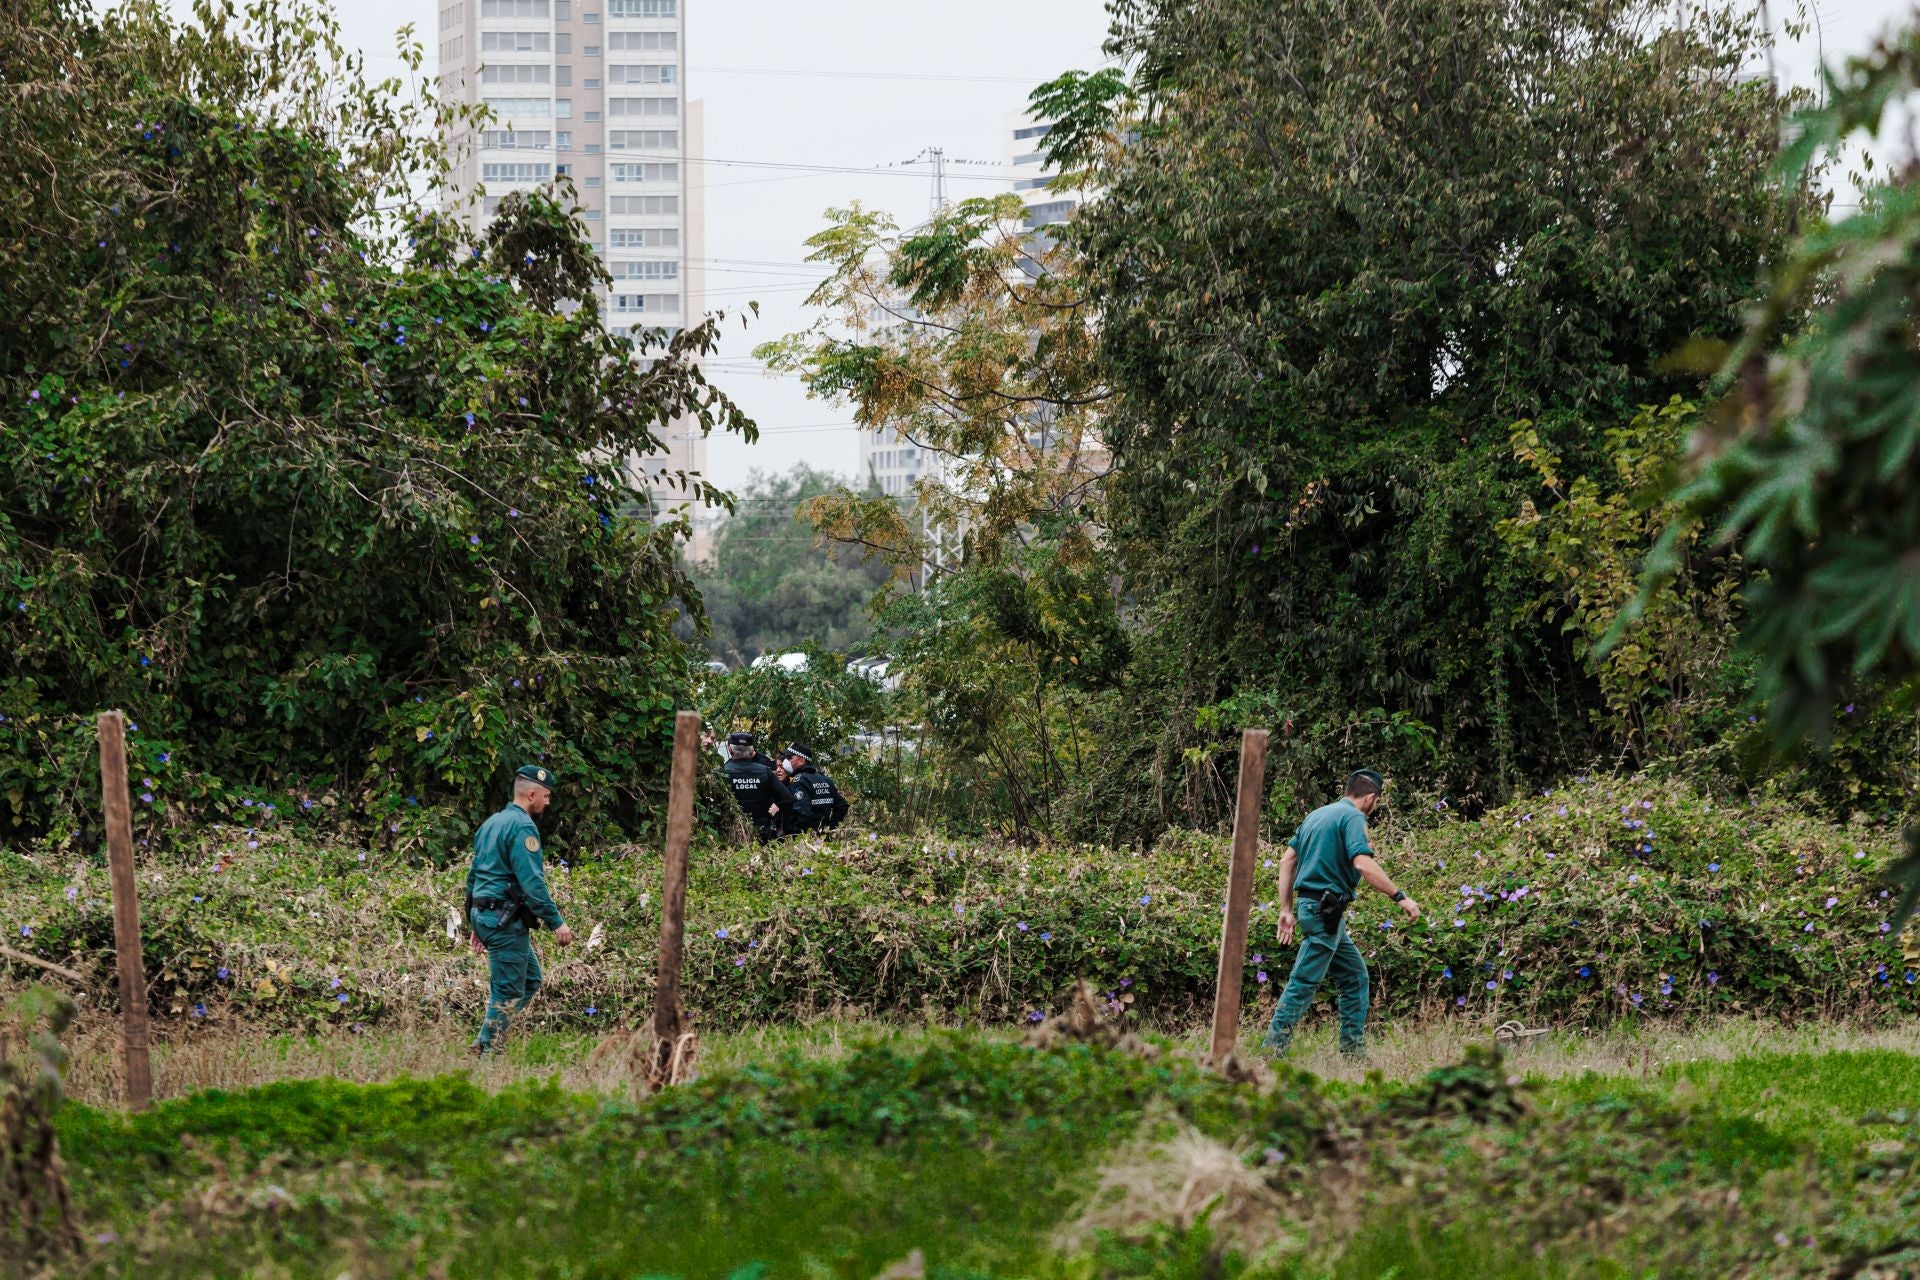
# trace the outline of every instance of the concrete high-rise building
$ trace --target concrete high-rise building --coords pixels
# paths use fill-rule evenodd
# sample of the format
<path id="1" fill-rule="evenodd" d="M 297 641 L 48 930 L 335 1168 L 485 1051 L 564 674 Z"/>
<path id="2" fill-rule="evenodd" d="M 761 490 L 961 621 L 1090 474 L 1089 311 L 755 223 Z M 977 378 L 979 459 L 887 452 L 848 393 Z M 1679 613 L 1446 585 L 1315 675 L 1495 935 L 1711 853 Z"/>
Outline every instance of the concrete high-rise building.
<path id="1" fill-rule="evenodd" d="M 698 158 L 703 148 L 703 104 L 685 97 L 685 0 L 454 0 L 439 9 L 441 86 L 448 100 L 491 107 L 493 119 L 448 138 L 455 160 L 447 204 L 481 231 L 506 194 L 569 179 L 594 245 L 614 280 L 601 302 L 610 330 L 631 336 L 654 330 L 675 334 L 704 313 L 704 198 Z M 666 451 L 628 462 L 660 513 L 688 506 L 687 494 L 660 478 L 675 471 L 707 474 L 707 441 L 696 428 L 677 422 L 664 433 Z M 711 528 L 710 512 L 693 510 L 695 558 Z"/>
<path id="2" fill-rule="evenodd" d="M 1041 149 L 1042 141 L 1053 127 L 1050 122 L 1037 119 L 1025 111 L 1013 111 L 1004 116 L 1002 142 L 1006 176 L 1013 190 L 1027 206 L 1027 225 L 1039 234 L 1046 228 L 1065 221 L 1088 197 L 1084 192 L 1057 192 L 1048 189 L 1057 174 L 1047 164 Z"/>

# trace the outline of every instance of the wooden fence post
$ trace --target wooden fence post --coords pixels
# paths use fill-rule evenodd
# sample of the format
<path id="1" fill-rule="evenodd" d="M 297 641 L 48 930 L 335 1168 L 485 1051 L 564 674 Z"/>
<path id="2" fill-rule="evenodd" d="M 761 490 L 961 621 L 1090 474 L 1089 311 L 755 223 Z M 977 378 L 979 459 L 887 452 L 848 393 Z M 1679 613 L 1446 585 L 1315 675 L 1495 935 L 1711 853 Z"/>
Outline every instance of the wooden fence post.
<path id="1" fill-rule="evenodd" d="M 680 992 L 689 848 L 691 839 L 701 719 L 697 711 L 679 711 L 676 716 L 667 821 L 655 1005 L 647 1084 L 653 1090 L 691 1077 L 694 1037 L 684 1030 Z"/>
<path id="2" fill-rule="evenodd" d="M 100 712 L 97 723 L 114 913 L 117 963 L 123 1030 L 127 1103 L 136 1109 L 146 1109 L 152 1098 L 152 1079 L 149 1052 L 149 1026 L 131 826 L 130 803 L 125 742 L 125 719 L 119 711 Z"/>
<path id="3" fill-rule="evenodd" d="M 1211 1051 L 1214 1063 L 1223 1063 L 1234 1050 L 1238 1031 L 1255 856 L 1258 845 L 1269 733 L 1265 730 L 1243 730 L 1228 891 L 1219 959 Z"/>

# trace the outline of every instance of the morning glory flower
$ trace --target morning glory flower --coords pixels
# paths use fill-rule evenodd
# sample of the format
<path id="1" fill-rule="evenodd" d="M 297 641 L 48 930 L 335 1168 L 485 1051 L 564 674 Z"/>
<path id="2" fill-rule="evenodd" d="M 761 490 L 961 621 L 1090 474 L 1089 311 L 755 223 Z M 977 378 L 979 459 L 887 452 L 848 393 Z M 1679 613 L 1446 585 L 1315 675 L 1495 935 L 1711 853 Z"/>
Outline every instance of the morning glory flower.
<path id="1" fill-rule="evenodd" d="M 1711 985 L 1716 985 L 1720 980 L 1720 975 L 1714 971 L 1709 971 L 1706 976 L 1706 980 Z"/>
<path id="2" fill-rule="evenodd" d="M 192 1007 L 193 1016 L 200 1018 L 204 1018 L 207 1012 L 204 1003 L 197 1003 Z"/>
<path id="3" fill-rule="evenodd" d="M 715 931 L 715 938 L 722 940 L 726 940 L 729 936 L 728 930 L 724 928 L 720 928 Z"/>
<path id="4" fill-rule="evenodd" d="M 1256 981 L 1260 984 L 1266 984 L 1269 980 L 1269 974 L 1263 969 L 1256 972 Z"/>
<path id="5" fill-rule="evenodd" d="M 1578 975 L 1582 978 L 1587 978 L 1591 976 L 1591 970 L 1590 966 L 1583 965 L 1578 970 Z"/>
<path id="6" fill-rule="evenodd" d="M 21 938 L 28 938 L 32 937 L 33 931 L 31 925 L 21 925 L 19 931 Z"/>
<path id="7" fill-rule="evenodd" d="M 1142 894 L 1139 899 L 1139 902 L 1141 906 L 1149 905 L 1151 901 L 1151 896 L 1147 894 Z"/>
<path id="8" fill-rule="evenodd" d="M 1028 1021 L 1038 1023 L 1044 1019 L 1044 1013 L 1040 1010 L 1035 1009 L 1029 1012 L 1027 1016 Z"/>
<path id="9" fill-rule="evenodd" d="M 1496 990 L 1498 985 L 1496 981 L 1490 980 L 1485 984 L 1487 990 Z"/>
<path id="10" fill-rule="evenodd" d="M 217 981 L 227 981 L 231 973 L 227 967 L 219 967 L 216 972 Z"/>
<path id="11" fill-rule="evenodd" d="M 337 975 L 330 980 L 330 989 L 337 990 L 341 987 L 342 981 Z"/>
<path id="12" fill-rule="evenodd" d="M 348 994 L 342 993 L 336 997 L 338 1003 L 343 1004 L 349 1003 L 350 998 Z"/>
<path id="13" fill-rule="evenodd" d="M 1052 936 L 1050 932 L 1042 932 L 1040 935 L 1040 940 L 1044 942 L 1049 942 L 1052 940 Z"/>
<path id="14" fill-rule="evenodd" d="M 1717 872 L 1720 868 L 1720 863 L 1711 861 L 1708 867 L 1709 872 Z"/>
<path id="15" fill-rule="evenodd" d="M 590 1005 L 586 1007 L 585 1012 L 587 1016 L 592 1016 L 596 1015 L 598 1011 L 596 1006 Z"/>
<path id="16" fill-rule="evenodd" d="M 79 892 L 77 886 L 70 886 L 66 887 L 65 895 L 68 901 L 74 901 L 77 897 Z"/>
<path id="17" fill-rule="evenodd" d="M 469 541 L 470 545 L 479 545 L 480 539 L 478 535 L 469 535 Z"/>
<path id="18" fill-rule="evenodd" d="M 1638 1006 L 1642 1003 L 1644 998 L 1641 993 L 1635 992 L 1629 998 L 1632 1004 Z"/>
<path id="19" fill-rule="evenodd" d="M 747 958 L 743 955 L 733 957 L 733 963 L 735 967 L 741 967 L 745 965 Z"/>
<path id="20" fill-rule="evenodd" d="M 1024 921 L 1016 922 L 1016 926 L 1017 931 L 1024 933 L 1029 931 L 1029 925 Z"/>
<path id="21" fill-rule="evenodd" d="M 1838 898 L 1830 896 L 1825 903 L 1825 907 L 1830 910 L 1838 904 Z"/>

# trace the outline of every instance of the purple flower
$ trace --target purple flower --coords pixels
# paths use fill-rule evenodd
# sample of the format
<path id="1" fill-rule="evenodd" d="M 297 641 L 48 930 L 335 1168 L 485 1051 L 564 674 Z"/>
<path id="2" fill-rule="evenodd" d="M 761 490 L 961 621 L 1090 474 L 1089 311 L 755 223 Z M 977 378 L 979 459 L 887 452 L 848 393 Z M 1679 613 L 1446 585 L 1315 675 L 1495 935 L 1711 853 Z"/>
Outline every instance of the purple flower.
<path id="1" fill-rule="evenodd" d="M 193 1007 L 192 1012 L 195 1017 L 200 1018 L 204 1018 L 207 1012 L 204 1003 L 196 1003 Z"/>
<path id="2" fill-rule="evenodd" d="M 1592 975 L 1590 966 L 1584 965 L 1578 969 L 1578 976 L 1582 978 L 1588 978 Z"/>
<path id="3" fill-rule="evenodd" d="M 1259 953 L 1255 953 L 1251 958 L 1253 963 L 1257 966 L 1264 964 L 1264 956 Z"/>
<path id="4" fill-rule="evenodd" d="M 1652 802 L 1644 799 L 1641 803 L 1641 808 L 1643 811 L 1652 809 L 1653 807 Z"/>
<path id="5" fill-rule="evenodd" d="M 1891 929 L 1890 922 L 1882 921 L 1878 927 L 1879 933 L 1884 934 L 1889 933 Z"/>
<path id="6" fill-rule="evenodd" d="M 510 508 L 508 513 L 509 518 L 515 519 L 519 518 L 521 514 L 517 508 Z"/>
<path id="7" fill-rule="evenodd" d="M 1708 867 L 1709 872 L 1717 872 L 1720 868 L 1721 863 L 1711 861 Z"/>
<path id="8" fill-rule="evenodd" d="M 1503 980 L 1511 981 L 1514 975 L 1512 969 L 1503 970 L 1502 976 Z"/>
<path id="9" fill-rule="evenodd" d="M 1831 896 L 1825 901 L 1825 907 L 1830 910 L 1838 904 L 1838 898 Z"/>
<path id="10" fill-rule="evenodd" d="M 1467 1002 L 1465 996 L 1456 997 L 1456 1007 L 1465 1007 Z"/>
<path id="11" fill-rule="evenodd" d="M 145 803 L 151 804 L 154 800 L 153 794 L 149 791 L 141 792 L 140 799 Z"/>
<path id="12" fill-rule="evenodd" d="M 350 998 L 348 994 L 342 993 L 336 997 L 338 1003 L 343 1004 L 348 1003 Z"/>
<path id="13" fill-rule="evenodd" d="M 1711 985 L 1717 985 L 1720 980 L 1720 975 L 1714 971 L 1709 971 L 1706 975 L 1706 981 Z"/>
<path id="14" fill-rule="evenodd" d="M 342 986 L 342 981 L 337 975 L 330 980 L 330 989 L 337 990 Z"/>
<path id="15" fill-rule="evenodd" d="M 1139 901 L 1140 905 L 1145 906 L 1150 904 L 1151 900 L 1151 896 L 1148 894 L 1144 894 L 1140 896 Z"/>
<path id="16" fill-rule="evenodd" d="M 1491 990 L 1496 990 L 1498 985 L 1496 981 L 1490 980 L 1486 983 L 1486 989 Z"/>
<path id="17" fill-rule="evenodd" d="M 246 847 L 250 849 L 255 849 L 259 847 L 259 841 L 256 839 L 252 840 L 247 840 Z"/>
<path id="18" fill-rule="evenodd" d="M 1053 934 L 1043 931 L 1040 935 L 1040 940 L 1044 942 L 1051 942 Z"/>
<path id="19" fill-rule="evenodd" d="M 1037 1009 L 1029 1012 L 1027 1016 L 1028 1021 L 1035 1023 L 1041 1022 L 1044 1018 L 1044 1012 Z"/>
<path id="20" fill-rule="evenodd" d="M 743 955 L 738 955 L 733 958 L 733 963 L 735 967 L 741 967 L 745 965 L 747 958 Z"/>
<path id="21" fill-rule="evenodd" d="M 32 937 L 33 931 L 31 925 L 21 925 L 19 931 L 21 937 L 26 938 Z"/>
<path id="22" fill-rule="evenodd" d="M 1629 998 L 1631 1003 L 1637 1006 L 1642 1005 L 1644 997 L 1641 993 L 1635 992 Z"/>
<path id="23" fill-rule="evenodd" d="M 724 928 L 720 928 L 715 931 L 715 938 L 722 940 L 726 940 L 729 936 L 728 930 Z"/>
<path id="24" fill-rule="evenodd" d="M 1814 926 L 1812 922 L 1808 922 L 1805 926 L 1803 932 L 1810 933 L 1814 932 Z"/>
<path id="25" fill-rule="evenodd" d="M 478 535 L 470 535 L 469 540 L 470 545 L 478 546 L 480 542 L 480 539 Z"/>
<path id="26" fill-rule="evenodd" d="M 68 901 L 73 901 L 77 898 L 79 890 L 77 886 L 70 886 L 65 889 L 65 895 Z"/>
<path id="27" fill-rule="evenodd" d="M 1121 979 L 1119 986 L 1123 989 L 1130 987 L 1133 983 L 1134 980 L 1130 977 Z"/>
<path id="28" fill-rule="evenodd" d="M 585 1008 L 585 1014 L 588 1016 L 592 1016 L 596 1015 L 598 1011 L 596 1006 L 590 1005 Z"/>
<path id="29" fill-rule="evenodd" d="M 226 981 L 230 976 L 230 972 L 228 968 L 224 967 L 219 967 L 216 972 L 217 981 Z"/>
<path id="30" fill-rule="evenodd" d="M 1024 933 L 1029 931 L 1029 927 L 1028 923 L 1024 921 L 1016 922 L 1016 926 L 1017 931 Z"/>

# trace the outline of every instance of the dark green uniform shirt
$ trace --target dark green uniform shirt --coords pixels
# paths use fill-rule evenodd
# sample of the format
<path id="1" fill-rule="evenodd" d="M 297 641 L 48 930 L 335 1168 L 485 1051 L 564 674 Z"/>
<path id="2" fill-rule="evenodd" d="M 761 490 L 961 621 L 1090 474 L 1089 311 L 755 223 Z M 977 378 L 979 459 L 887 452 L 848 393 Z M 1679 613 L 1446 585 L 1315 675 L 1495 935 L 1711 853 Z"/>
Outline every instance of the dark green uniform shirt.
<path id="1" fill-rule="evenodd" d="M 1343 798 L 1310 812 L 1288 844 L 1296 851 L 1299 864 L 1295 879 L 1296 890 L 1333 891 L 1349 897 L 1355 896 L 1360 877 L 1353 865 L 1353 858 L 1373 853 L 1368 839 L 1366 817 L 1348 800 Z"/>
<path id="2" fill-rule="evenodd" d="M 483 822 L 474 839 L 474 858 L 468 879 L 468 891 L 475 900 L 520 898 L 543 924 L 557 930 L 564 922 L 544 880 L 542 846 L 538 829 L 526 810 L 512 803 Z"/>

